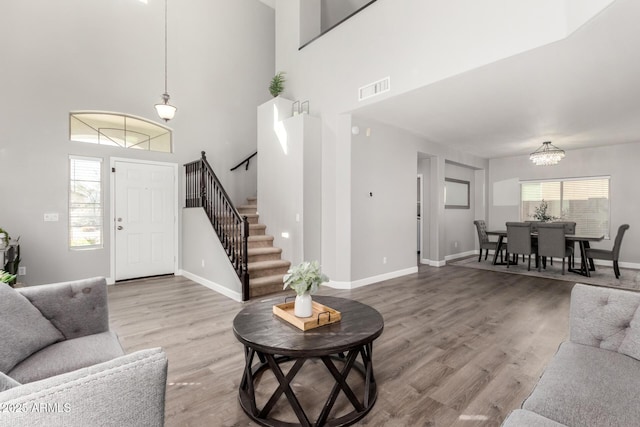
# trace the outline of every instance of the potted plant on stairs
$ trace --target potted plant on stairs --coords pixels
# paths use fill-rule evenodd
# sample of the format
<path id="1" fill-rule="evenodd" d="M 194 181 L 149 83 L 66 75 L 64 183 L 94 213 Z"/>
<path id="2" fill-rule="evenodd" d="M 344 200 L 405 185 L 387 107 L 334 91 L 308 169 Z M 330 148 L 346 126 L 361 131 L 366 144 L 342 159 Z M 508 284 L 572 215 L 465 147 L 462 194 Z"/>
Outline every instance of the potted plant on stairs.
<path id="1" fill-rule="evenodd" d="M 283 279 L 284 285 L 283 289 L 290 288 L 295 291 L 297 295 L 294 304 L 294 314 L 298 317 L 310 317 L 312 314 L 312 300 L 311 295 L 317 291 L 321 283 L 326 282 L 330 279 L 321 272 L 320 265 L 316 260 L 312 262 L 303 262 L 296 266 L 289 269 Z"/>

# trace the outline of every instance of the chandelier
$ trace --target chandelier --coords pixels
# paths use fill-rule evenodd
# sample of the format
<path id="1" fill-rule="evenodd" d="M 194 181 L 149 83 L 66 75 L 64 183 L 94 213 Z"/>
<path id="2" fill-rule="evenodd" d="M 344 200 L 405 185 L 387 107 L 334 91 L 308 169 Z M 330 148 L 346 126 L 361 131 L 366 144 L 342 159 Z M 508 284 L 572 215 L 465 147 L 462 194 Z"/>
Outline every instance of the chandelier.
<path id="1" fill-rule="evenodd" d="M 169 103 L 170 97 L 167 90 L 167 0 L 165 0 L 165 22 L 164 33 L 165 37 L 164 42 L 165 51 L 164 53 L 165 61 L 164 65 L 165 69 L 165 90 L 162 96 L 163 103 L 155 104 L 156 110 L 160 118 L 162 118 L 167 123 L 170 119 L 174 118 L 177 108 Z"/>
<path id="2" fill-rule="evenodd" d="M 543 142 L 542 146 L 532 153 L 530 155 L 530 159 L 534 164 L 539 166 L 554 165 L 560 162 L 565 156 L 565 151 L 556 147 L 549 141 Z"/>

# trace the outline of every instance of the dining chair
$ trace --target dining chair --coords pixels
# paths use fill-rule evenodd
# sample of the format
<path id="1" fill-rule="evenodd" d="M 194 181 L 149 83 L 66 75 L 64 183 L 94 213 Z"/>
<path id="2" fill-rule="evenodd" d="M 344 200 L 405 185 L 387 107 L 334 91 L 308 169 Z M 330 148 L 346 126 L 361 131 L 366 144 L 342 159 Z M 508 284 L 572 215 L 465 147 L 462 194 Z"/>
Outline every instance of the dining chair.
<path id="1" fill-rule="evenodd" d="M 532 233 L 536 233 L 537 232 L 537 228 L 539 224 L 543 223 L 543 222 L 538 220 L 535 220 L 531 221 L 523 221 L 531 225 L 531 231 Z"/>
<path id="2" fill-rule="evenodd" d="M 567 246 L 565 237 L 566 231 L 565 224 L 559 223 L 542 223 L 538 225 L 538 250 L 537 254 L 538 258 L 538 271 L 541 271 L 541 267 L 544 263 L 543 262 L 544 257 L 549 257 L 551 261 L 552 257 L 562 258 L 562 274 L 565 275 L 565 258 L 571 258 L 573 255 L 573 249 Z"/>
<path id="3" fill-rule="evenodd" d="M 554 224 L 563 224 L 565 229 L 565 234 L 575 234 L 576 228 L 577 223 L 572 221 L 555 221 Z M 571 249 L 572 253 L 573 253 L 569 260 L 571 268 L 575 267 L 574 266 L 574 260 L 575 258 L 573 254 L 575 253 L 575 241 L 566 241 L 566 245 L 567 249 Z"/>
<path id="4" fill-rule="evenodd" d="M 485 260 L 487 259 L 488 253 L 490 249 L 496 251 L 497 251 L 497 241 L 490 241 L 488 236 L 486 232 L 487 228 L 484 220 L 475 220 L 474 223 L 476 227 L 478 236 L 480 251 L 478 262 L 480 262 L 482 258 L 482 253 L 483 249 L 486 250 L 485 255 Z M 502 255 L 502 251 L 500 251 L 501 261 L 503 260 Z"/>
<path id="5" fill-rule="evenodd" d="M 527 223 L 531 225 L 531 233 L 537 233 L 538 227 L 539 224 L 543 223 L 543 221 L 537 220 L 529 220 L 523 222 Z M 525 259 L 525 255 L 523 255 L 523 263 Z M 537 240 L 533 240 L 534 245 L 536 241 Z"/>
<path id="6" fill-rule="evenodd" d="M 557 222 L 553 222 L 553 224 L 561 224 L 564 226 L 565 230 L 565 234 L 575 234 L 576 227 L 577 223 L 572 221 L 555 221 Z"/>
<path id="7" fill-rule="evenodd" d="M 531 255 L 537 253 L 537 247 L 532 243 L 531 230 L 531 224 L 526 222 L 506 222 L 507 232 L 507 251 L 506 249 L 507 268 L 509 268 L 510 262 L 509 255 L 513 254 L 517 260 L 517 255 L 528 255 L 528 269 L 530 272 L 531 262 Z M 536 256 L 536 263 L 538 260 Z"/>
<path id="8" fill-rule="evenodd" d="M 624 234 L 630 227 L 628 224 L 624 224 L 619 227 L 614 243 L 612 250 L 597 249 L 591 248 L 586 248 L 585 250 L 587 258 L 596 259 L 608 260 L 613 262 L 613 265 L 615 276 L 618 280 L 620 277 L 620 272 L 618 262 L 620 250 L 621 245 Z"/>

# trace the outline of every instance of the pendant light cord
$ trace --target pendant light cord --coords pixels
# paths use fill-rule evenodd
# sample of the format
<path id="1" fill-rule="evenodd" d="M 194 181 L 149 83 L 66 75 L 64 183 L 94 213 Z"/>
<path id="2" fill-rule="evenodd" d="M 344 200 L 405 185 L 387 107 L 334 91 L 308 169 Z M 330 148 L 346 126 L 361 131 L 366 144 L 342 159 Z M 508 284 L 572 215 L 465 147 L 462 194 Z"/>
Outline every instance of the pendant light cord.
<path id="1" fill-rule="evenodd" d="M 167 89 L 167 85 L 168 65 L 167 67 L 168 59 L 168 51 L 167 44 L 168 46 L 167 27 L 167 21 L 168 21 L 167 17 L 168 13 L 167 10 L 168 4 L 168 0 L 165 0 L 165 20 L 164 25 L 165 23 L 164 31 L 165 55 L 165 94 L 169 93 L 168 92 Z"/>

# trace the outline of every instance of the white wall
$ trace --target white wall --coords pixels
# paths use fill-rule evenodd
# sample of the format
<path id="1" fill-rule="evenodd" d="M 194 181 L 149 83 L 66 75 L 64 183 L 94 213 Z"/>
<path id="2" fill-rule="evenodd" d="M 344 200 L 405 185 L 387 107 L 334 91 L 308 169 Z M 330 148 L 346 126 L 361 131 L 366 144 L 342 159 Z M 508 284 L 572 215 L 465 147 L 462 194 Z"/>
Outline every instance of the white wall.
<path id="1" fill-rule="evenodd" d="M 344 112 L 358 107 L 357 88 L 386 76 L 391 76 L 391 91 L 367 103 L 405 92 L 560 39 L 567 35 L 565 4 L 556 0 L 522 0 L 517 2 L 502 0 L 479 2 L 467 0 L 440 1 L 436 0 L 408 0 L 378 1 L 298 51 L 300 4 L 301 0 L 278 0 L 276 10 L 277 53 L 276 69 L 288 71 L 288 97 L 292 99 L 310 99 L 312 107 L 324 112 L 331 111 Z"/>
<path id="2" fill-rule="evenodd" d="M 496 229 L 504 229 L 505 221 L 519 221 L 519 205 L 497 206 L 493 203 L 495 183 L 519 180 L 566 178 L 611 175 L 610 187 L 611 240 L 595 243 L 591 246 L 610 249 L 619 225 L 628 223 L 631 227 L 625 235 L 620 257 L 621 262 L 640 264 L 640 226 L 637 221 L 640 210 L 640 199 L 638 195 L 637 184 L 640 180 L 640 173 L 637 162 L 640 157 L 640 143 L 566 151 L 566 157 L 557 166 L 534 166 L 527 156 L 510 157 L 490 160 L 489 175 L 489 216 L 488 227 Z"/>
<path id="3" fill-rule="evenodd" d="M 420 138 L 394 128 L 358 118 L 354 122 L 361 130 L 359 134 L 352 137 L 351 181 L 352 185 L 351 214 L 351 258 L 352 264 L 351 281 L 416 267 L 416 203 L 417 147 L 421 142 Z M 371 130 L 367 137 L 367 128 Z"/>
<path id="4" fill-rule="evenodd" d="M 347 279 L 353 282 L 409 269 L 416 266 L 416 175 L 423 172 L 425 181 L 424 216 L 424 252 L 422 259 L 436 265 L 443 265 L 445 256 L 475 249 L 475 237 L 473 223 L 475 212 L 475 175 L 477 169 L 486 169 L 487 162 L 445 148 L 403 130 L 353 115 L 351 124 L 359 128 L 360 134 L 351 135 L 350 222 L 350 240 L 351 276 Z M 444 209 L 444 176 L 467 180 L 472 183 L 472 208 L 467 210 Z M 338 253 L 344 253 L 342 247 L 336 246 L 334 250 Z M 458 241 L 458 249 L 454 250 L 454 241 Z M 432 157 L 419 159 L 428 155 Z"/>
<path id="5" fill-rule="evenodd" d="M 183 260 L 182 269 L 185 276 L 228 296 L 238 301 L 242 301 L 242 284 L 230 262 L 225 250 L 219 240 L 203 208 L 184 208 L 182 212 L 182 234 Z"/>
<path id="6" fill-rule="evenodd" d="M 285 96 L 291 99 L 309 100 L 312 114 L 320 116 L 323 122 L 322 141 L 322 233 L 322 264 L 332 279 L 346 282 L 415 264 L 415 252 L 411 258 L 400 255 L 398 265 L 381 264 L 381 254 L 364 252 L 361 259 L 352 259 L 359 251 L 354 209 L 361 205 L 359 190 L 352 188 L 352 180 L 369 173 L 366 165 L 360 164 L 353 153 L 350 112 L 357 114 L 357 89 L 363 85 L 385 76 L 391 76 L 391 91 L 361 105 L 401 93 L 559 39 L 566 35 L 565 3 L 555 1 L 522 1 L 517 4 L 506 0 L 494 0 L 489 4 L 460 0 L 449 2 L 414 0 L 378 1 L 299 51 L 301 1 L 278 0 L 276 6 L 276 70 L 286 71 L 288 79 Z M 444 263 L 445 248 L 448 244 L 441 203 L 444 185 L 444 161 L 448 160 L 479 169 L 486 169 L 487 162 L 430 141 L 423 140 L 404 148 L 411 151 L 411 183 L 415 181 L 417 150 L 433 156 L 431 174 L 430 233 L 429 256 L 438 263 Z M 381 177 L 394 183 L 393 166 L 378 171 Z M 415 241 L 415 216 L 412 209 L 409 221 L 411 242 Z M 402 156 L 402 143 L 398 142 L 392 156 Z M 411 205 L 415 202 L 412 192 Z"/>
<path id="7" fill-rule="evenodd" d="M 566 4 L 567 26 L 569 32 L 573 32 L 581 26 L 593 18 L 597 14 L 613 2 L 615 0 L 591 0 L 587 1 L 583 0 L 565 0 Z"/>
<path id="8" fill-rule="evenodd" d="M 278 96 L 258 107 L 258 149 L 259 153 L 258 176 L 258 212 L 260 216 L 260 222 L 267 226 L 267 234 L 274 235 L 274 246 L 282 248 L 282 258 L 291 261 L 294 265 L 306 260 L 320 260 L 321 212 L 322 208 L 320 195 L 321 179 L 321 150 L 320 143 L 321 129 L 319 119 L 306 114 L 291 116 L 291 101 Z"/>
<path id="9" fill-rule="evenodd" d="M 169 92 L 178 110 L 176 118 L 168 124 L 174 128 L 174 154 L 140 152 L 68 142 L 68 111 L 87 109 L 122 112 L 157 120 L 154 108 L 164 90 L 164 2 L 153 1 L 146 5 L 134 0 L 66 0 L 62 2 L 36 0 L 32 2 L 11 1 L 3 5 L 0 33 L 1 80 L 3 101 L 0 106 L 0 196 L 3 200 L 0 216 L 0 226 L 15 236 L 21 235 L 23 266 L 27 266 L 27 276 L 19 278 L 28 285 L 109 274 L 110 232 L 105 229 L 105 247 L 100 250 L 69 252 L 67 242 L 68 154 L 102 157 L 108 166 L 110 157 L 128 157 L 182 164 L 200 157 L 200 151 L 205 150 L 216 172 L 237 201 L 255 193 L 255 163 L 247 174 L 243 169 L 230 173 L 229 168 L 256 150 L 256 106 L 269 99 L 268 86 L 274 67 L 274 11 L 256 0 L 238 0 L 169 2 Z M 109 200 L 108 172 L 105 167 L 104 180 L 105 222 L 108 228 Z M 43 222 L 44 212 L 59 212 L 60 222 Z M 185 192 L 180 182 L 180 197 Z"/>
<path id="10" fill-rule="evenodd" d="M 337 24 L 356 11 L 364 6 L 372 0 L 322 0 L 321 13 L 321 30 L 323 32 Z"/>

